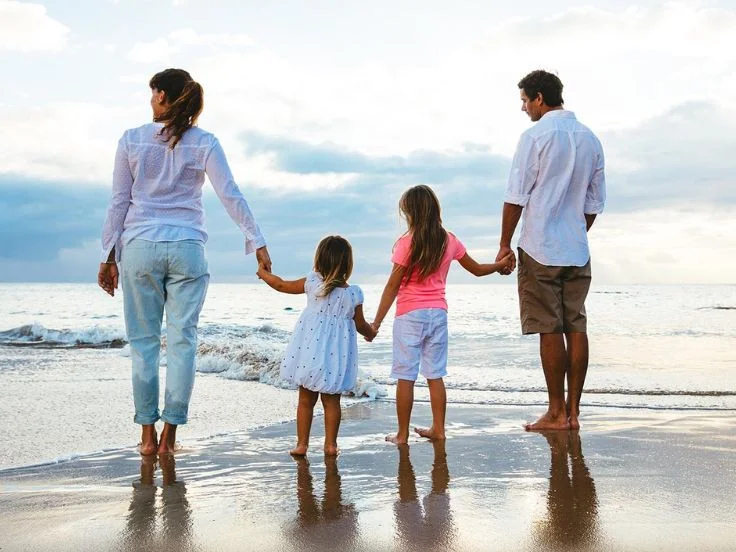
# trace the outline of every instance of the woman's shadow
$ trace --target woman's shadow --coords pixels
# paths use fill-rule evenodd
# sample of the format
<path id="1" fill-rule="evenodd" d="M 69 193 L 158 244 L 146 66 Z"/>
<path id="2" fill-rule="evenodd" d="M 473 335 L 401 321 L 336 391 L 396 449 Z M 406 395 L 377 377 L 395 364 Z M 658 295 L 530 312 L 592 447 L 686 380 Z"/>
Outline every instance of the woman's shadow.
<path id="1" fill-rule="evenodd" d="M 535 523 L 533 538 L 537 546 L 541 549 L 553 550 L 562 549 L 594 549 L 601 545 L 601 534 L 598 522 L 598 501 L 594 481 L 585 462 L 579 432 L 550 431 L 542 433 L 549 444 L 551 456 L 550 473 L 546 517 Z"/>
<path id="2" fill-rule="evenodd" d="M 450 508 L 450 497 L 448 491 L 450 478 L 444 441 L 432 441 L 434 456 L 431 474 L 431 490 L 420 503 L 418 490 L 417 492 L 416 476 L 410 457 L 409 445 L 398 445 L 399 458 L 398 475 L 398 498 L 394 505 L 394 512 L 399 550 L 443 550 L 452 549 L 457 532 Z"/>
<path id="3" fill-rule="evenodd" d="M 165 454 L 157 458 L 155 455 L 141 456 L 140 478 L 133 482 L 133 491 L 126 521 L 126 528 L 123 537 L 123 550 L 191 550 L 193 536 L 190 506 L 186 496 L 186 487 L 185 482 L 177 479 L 174 454 Z M 162 479 L 160 490 L 160 504 L 156 505 L 159 488 L 155 480 L 155 473 L 157 465 L 161 467 Z"/>
<path id="4" fill-rule="evenodd" d="M 357 546 L 358 532 L 358 513 L 354 505 L 343 500 L 341 478 L 337 465 L 337 457 L 328 456 L 324 458 L 325 465 L 324 488 L 320 500 L 315 492 L 314 478 L 311 472 L 309 461 L 305 457 L 294 458 L 297 464 L 297 495 L 298 509 L 296 519 L 285 532 L 288 538 L 297 550 L 324 550 L 326 546 L 334 550 L 351 550 Z"/>

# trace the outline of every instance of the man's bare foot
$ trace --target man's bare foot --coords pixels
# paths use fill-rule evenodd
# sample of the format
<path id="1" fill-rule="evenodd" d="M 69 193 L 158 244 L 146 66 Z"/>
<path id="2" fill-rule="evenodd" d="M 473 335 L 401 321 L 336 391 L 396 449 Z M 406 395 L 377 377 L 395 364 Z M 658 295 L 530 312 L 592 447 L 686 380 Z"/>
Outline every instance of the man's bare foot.
<path id="1" fill-rule="evenodd" d="M 326 457 L 336 457 L 340 454 L 340 450 L 337 446 L 336 444 L 334 445 L 325 445 L 324 448 L 324 453 Z"/>
<path id="2" fill-rule="evenodd" d="M 158 445 L 157 436 L 155 426 L 153 424 L 142 426 L 142 430 L 141 441 L 138 446 L 138 450 L 141 455 L 146 456 L 152 455 L 156 453 Z"/>
<path id="3" fill-rule="evenodd" d="M 558 416 L 552 416 L 548 411 L 536 421 L 525 425 L 524 427 L 526 431 L 566 430 L 570 430 L 570 424 L 565 413 Z"/>
<path id="4" fill-rule="evenodd" d="M 289 451 L 289 455 L 296 457 L 302 457 L 306 456 L 308 448 L 308 445 L 305 445 L 297 444 L 297 446 Z"/>
<path id="5" fill-rule="evenodd" d="M 387 435 L 385 438 L 386 441 L 397 445 L 404 445 L 408 444 L 408 435 L 403 436 L 397 433 L 396 435 Z"/>
<path id="6" fill-rule="evenodd" d="M 421 428 L 415 427 L 413 431 L 420 436 L 432 440 L 445 440 L 446 438 L 444 431 L 438 431 L 433 428 L 435 427 L 425 428 Z"/>
<path id="7" fill-rule="evenodd" d="M 177 426 L 166 422 L 162 431 L 161 438 L 158 447 L 158 454 L 173 454 L 176 449 L 176 432 Z"/>

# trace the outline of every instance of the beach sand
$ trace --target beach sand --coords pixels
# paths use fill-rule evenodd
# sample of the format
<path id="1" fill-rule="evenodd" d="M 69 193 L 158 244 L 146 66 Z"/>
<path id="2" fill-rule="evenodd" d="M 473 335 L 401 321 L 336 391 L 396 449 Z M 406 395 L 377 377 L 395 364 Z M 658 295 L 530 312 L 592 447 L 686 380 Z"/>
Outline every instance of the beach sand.
<path id="1" fill-rule="evenodd" d="M 582 431 L 543 435 L 522 432 L 521 423 L 539 413 L 528 407 L 449 405 L 448 439 L 445 445 L 416 440 L 401 449 L 382 441 L 394 427 L 394 406 L 392 402 L 360 403 L 344 410 L 340 439 L 342 454 L 336 461 L 325 460 L 321 452 L 322 420 L 316 417 L 309 460 L 295 461 L 286 452 L 294 442 L 294 422 L 188 442 L 183 428 L 184 449 L 166 460 L 142 460 L 133 448 L 82 457 L 64 463 L 0 471 L 0 550 L 203 550 L 573 550 L 733 550 L 736 546 L 736 419 L 732 413 L 589 408 L 584 413 Z M 429 406 L 416 403 L 412 421 L 419 425 L 429 423 Z"/>

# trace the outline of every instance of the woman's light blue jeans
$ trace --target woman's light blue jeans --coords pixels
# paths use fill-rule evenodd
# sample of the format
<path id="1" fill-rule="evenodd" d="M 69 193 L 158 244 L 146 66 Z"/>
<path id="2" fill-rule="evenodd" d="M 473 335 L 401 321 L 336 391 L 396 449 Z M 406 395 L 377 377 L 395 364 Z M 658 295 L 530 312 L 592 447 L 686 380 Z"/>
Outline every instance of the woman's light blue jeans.
<path id="1" fill-rule="evenodd" d="M 122 247 L 121 272 L 126 328 L 131 350 L 133 390 L 135 409 L 134 422 L 143 425 L 153 424 L 160 419 L 170 424 L 181 425 L 187 422 L 189 404 L 194 383 L 197 342 L 197 325 L 209 282 L 209 272 L 202 242 L 195 240 L 157 242 L 135 239 Z M 166 311 L 167 372 L 163 414 L 159 415 L 159 363 L 162 321 Z"/>

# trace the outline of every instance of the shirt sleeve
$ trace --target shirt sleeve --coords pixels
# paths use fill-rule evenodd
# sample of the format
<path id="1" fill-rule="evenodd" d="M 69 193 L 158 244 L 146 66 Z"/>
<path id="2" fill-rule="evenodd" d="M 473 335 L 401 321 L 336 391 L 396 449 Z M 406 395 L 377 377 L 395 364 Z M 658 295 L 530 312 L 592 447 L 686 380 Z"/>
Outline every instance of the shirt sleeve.
<path id="1" fill-rule="evenodd" d="M 539 152 L 535 141 L 525 132 L 521 137 L 515 154 L 513 159 L 505 196 L 504 201 L 508 203 L 524 207 L 528 202 L 539 172 Z"/>
<path id="2" fill-rule="evenodd" d="M 115 246 L 115 262 L 120 261 L 121 248 L 119 243 L 123 230 L 125 220 L 130 206 L 133 181 L 133 175 L 131 171 L 129 162 L 126 135 L 124 134 L 119 141 L 115 157 L 112 186 L 112 193 L 105 221 L 103 225 L 101 241 L 102 245 L 101 262 L 107 262 L 111 251 Z"/>
<path id="3" fill-rule="evenodd" d="M 392 262 L 401 266 L 406 267 L 410 264 L 409 263 L 411 240 L 410 236 L 403 236 L 396 241 L 391 258 Z"/>
<path id="4" fill-rule="evenodd" d="M 358 286 L 354 286 L 355 292 L 353 295 L 354 297 L 354 307 L 356 307 L 363 304 L 364 302 L 364 295 L 361 288 Z"/>
<path id="5" fill-rule="evenodd" d="M 244 197 L 234 180 L 223 150 L 218 140 L 214 138 L 214 143 L 207 157 L 205 165 L 205 171 L 217 195 L 230 217 L 238 226 L 245 236 L 245 253 L 249 254 L 267 244 Z"/>
<path id="6" fill-rule="evenodd" d="M 595 169 L 592 175 L 591 180 L 587 189 L 584 207 L 584 214 L 599 214 L 603 212 L 606 198 L 605 169 L 604 155 L 601 147 L 599 146 Z"/>
<path id="7" fill-rule="evenodd" d="M 448 238 L 450 241 L 449 246 L 453 247 L 453 260 L 459 260 L 465 255 L 467 251 L 464 245 L 454 234 L 448 233 Z"/>

